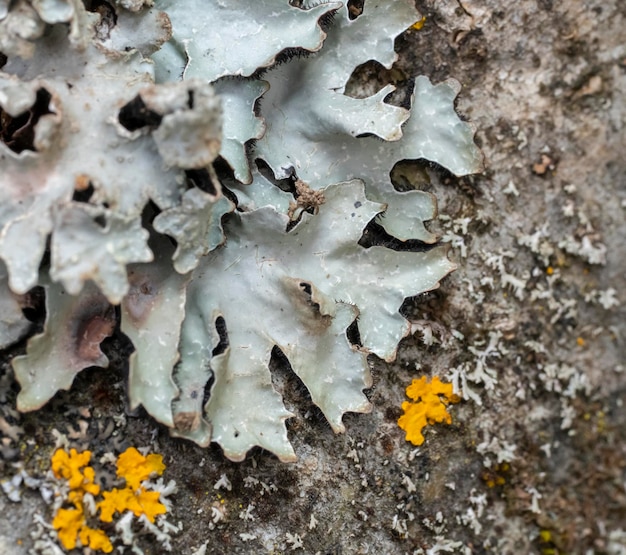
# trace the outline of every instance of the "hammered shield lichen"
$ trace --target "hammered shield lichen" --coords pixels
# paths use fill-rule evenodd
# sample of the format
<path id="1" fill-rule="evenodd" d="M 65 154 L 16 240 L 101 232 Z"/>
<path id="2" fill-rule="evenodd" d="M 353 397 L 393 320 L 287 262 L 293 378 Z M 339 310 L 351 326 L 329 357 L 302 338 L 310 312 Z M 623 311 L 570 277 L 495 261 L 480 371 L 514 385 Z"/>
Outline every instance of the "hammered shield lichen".
<path id="1" fill-rule="evenodd" d="M 252 446 L 260 445 L 287 461 L 295 457 L 283 422 L 291 416 L 273 385 L 268 365 L 273 349 L 282 351 L 335 431 L 343 431 L 342 414 L 371 408 L 362 390 L 371 385 L 367 354 L 393 360 L 399 342 L 411 329 L 399 310 L 404 299 L 431 289 L 454 267 L 425 224 L 437 214 L 433 195 L 418 191 L 400 193 L 393 188 L 389 175 L 396 162 L 426 158 L 459 175 L 480 171 L 481 159 L 470 125 L 458 119 L 453 104 L 459 86 L 451 80 L 434 86 L 425 76 L 417 76 L 409 108 L 389 104 L 390 84 L 366 99 L 346 96 L 345 87 L 356 67 L 372 59 L 390 68 L 395 59 L 394 38 L 421 18 L 410 0 L 390 4 L 366 2 L 362 15 L 349 17 L 347 2 L 238 1 L 229 3 L 193 1 L 115 2 L 112 18 L 89 10 L 78 0 L 49 3 L 24 0 L 0 6 L 0 48 L 8 57 L 0 72 L 0 199 L 4 208 L 0 214 L 1 302 L 9 309 L 0 328 L 0 345 L 8 346 L 31 329 L 19 311 L 32 287 L 43 285 L 48 313 L 43 331 L 29 340 L 25 354 L 12 361 L 20 384 L 19 409 L 33 410 L 70 385 L 75 375 L 87 366 L 107 366 L 99 343 L 119 327 L 136 349 L 130 356 L 129 393 L 131 407 L 141 406 L 174 433 L 204 445 L 217 441 L 230 459 L 241 460 Z M 360 239 L 374 220 L 399 244 L 410 239 L 418 248 L 363 246 Z M 359 343 L 349 340 L 350 327 L 358 331 Z M 18 24 L 31 32 L 15 33 Z"/>

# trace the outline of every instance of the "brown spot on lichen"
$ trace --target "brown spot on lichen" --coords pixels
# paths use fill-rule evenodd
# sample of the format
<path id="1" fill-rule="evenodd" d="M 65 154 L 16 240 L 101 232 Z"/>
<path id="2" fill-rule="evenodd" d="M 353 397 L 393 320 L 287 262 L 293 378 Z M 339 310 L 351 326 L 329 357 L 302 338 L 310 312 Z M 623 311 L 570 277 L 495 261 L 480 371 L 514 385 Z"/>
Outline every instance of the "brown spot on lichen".
<path id="1" fill-rule="evenodd" d="M 285 292 L 290 301 L 294 312 L 302 326 L 312 334 L 317 335 L 322 335 L 331 324 L 332 316 L 322 313 L 320 309 L 320 305 L 315 297 L 315 293 L 310 284 L 296 279 L 288 278 L 284 280 L 285 288 Z"/>
<path id="2" fill-rule="evenodd" d="M 133 321 L 134 325 L 138 326 L 142 324 L 150 314 L 158 296 L 159 288 L 152 282 L 148 276 L 136 271 L 129 271 L 129 277 L 130 289 L 124 300 L 124 306 L 128 314 Z"/>
<path id="3" fill-rule="evenodd" d="M 90 185 L 90 177 L 85 174 L 80 174 L 75 177 L 75 190 L 81 192 L 87 190 Z"/>
<path id="4" fill-rule="evenodd" d="M 181 432 L 188 433 L 197 430 L 200 424 L 200 414 L 197 412 L 183 412 L 177 413 L 174 417 L 174 424 L 175 428 Z"/>
<path id="5" fill-rule="evenodd" d="M 115 327 L 115 319 L 112 307 L 103 314 L 92 315 L 80 324 L 76 338 L 76 352 L 81 359 L 89 361 L 97 361 L 102 355 L 100 348 L 101 342 L 112 334 Z"/>

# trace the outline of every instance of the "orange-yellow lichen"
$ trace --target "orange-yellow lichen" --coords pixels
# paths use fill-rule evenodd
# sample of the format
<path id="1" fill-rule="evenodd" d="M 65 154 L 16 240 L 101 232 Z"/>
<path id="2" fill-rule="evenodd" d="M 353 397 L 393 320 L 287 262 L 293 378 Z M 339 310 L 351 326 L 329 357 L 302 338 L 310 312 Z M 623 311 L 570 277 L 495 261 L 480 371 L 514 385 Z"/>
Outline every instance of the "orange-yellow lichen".
<path id="1" fill-rule="evenodd" d="M 92 550 L 98 550 L 107 553 L 111 553 L 113 550 L 113 546 L 110 540 L 104 531 L 97 529 L 92 529 L 87 526 L 83 526 L 79 534 L 79 538 L 84 547 L 88 545 Z"/>
<path id="2" fill-rule="evenodd" d="M 100 510 L 100 520 L 104 522 L 112 522 L 114 513 L 122 513 L 127 510 L 131 511 L 138 517 L 142 515 L 146 516 L 150 522 L 154 522 L 156 515 L 166 513 L 166 507 L 159 502 L 160 493 L 155 491 L 145 491 L 141 487 L 134 491 L 131 488 L 127 487 L 122 489 L 115 488 L 111 491 L 107 491 L 103 493 L 104 500 L 99 502 L 97 506 Z"/>
<path id="3" fill-rule="evenodd" d="M 402 408 L 404 413 L 398 420 L 398 426 L 406 432 L 406 440 L 416 445 L 421 445 L 424 441 L 422 430 L 427 424 L 442 423 L 451 424 L 451 416 L 447 410 L 447 404 L 460 402 L 460 398 L 454 394 L 452 384 L 442 382 L 438 377 L 434 377 L 429 383 L 427 377 L 416 379 L 406 388 L 406 395 L 415 402 L 403 401 Z"/>
<path id="4" fill-rule="evenodd" d="M 58 534 L 58 539 L 67 550 L 74 549 L 78 543 L 95 551 L 109 553 L 113 552 L 113 545 L 104 531 L 88 526 L 83 501 L 85 493 L 97 497 L 100 493 L 100 488 L 95 482 L 95 470 L 88 465 L 91 458 L 91 451 L 79 453 L 73 448 L 68 453 L 60 449 L 52 455 L 52 469 L 55 476 L 67 480 L 70 489 L 67 499 L 72 508 L 58 508 L 52 523 Z M 96 507 L 100 511 L 99 520 L 108 523 L 113 521 L 113 515 L 130 510 L 138 517 L 144 515 L 153 523 L 157 515 L 166 513 L 166 507 L 159 500 L 161 494 L 157 491 L 146 491 L 141 484 L 153 474 L 161 475 L 165 468 L 160 455 L 143 456 L 133 446 L 119 456 L 117 463 L 117 475 L 125 480 L 126 484 L 124 488 L 115 488 L 110 491 L 101 492 L 103 499 L 96 503 Z"/>
<path id="5" fill-rule="evenodd" d="M 53 455 L 51 461 L 52 470 L 55 476 L 67 480 L 70 490 L 68 494 L 68 502 L 74 506 L 70 509 L 59 508 L 53 520 L 52 525 L 57 531 L 59 540 L 66 549 L 74 549 L 79 538 L 82 545 L 108 553 L 112 552 L 113 546 L 103 531 L 91 528 L 87 525 L 83 502 L 84 494 L 90 494 L 96 497 L 100 492 L 100 488 L 95 482 L 95 470 L 88 465 L 91 458 L 91 451 L 86 451 L 79 453 L 73 448 L 69 453 L 59 448 Z"/>
<path id="6" fill-rule="evenodd" d="M 147 479 L 154 473 L 160 475 L 164 472 L 165 466 L 162 461 L 162 455 L 153 454 L 144 457 L 135 447 L 131 447 L 119 456 L 117 463 L 117 475 L 125 479 L 128 486 L 135 490 L 139 488 L 141 482 Z"/>
<path id="7" fill-rule="evenodd" d="M 503 462 L 485 470 L 482 475 L 482 479 L 489 488 L 493 488 L 497 486 L 502 486 L 506 484 L 508 475 L 511 469 L 509 463 Z"/>
<path id="8" fill-rule="evenodd" d="M 75 549 L 77 539 L 80 530 L 85 524 L 85 518 L 84 513 L 81 506 L 81 508 L 66 509 L 60 508 L 57 512 L 53 520 L 52 525 L 58 532 L 58 538 L 62 545 L 67 549 Z"/>
<path id="9" fill-rule="evenodd" d="M 58 538 L 61 543 L 66 549 L 70 550 L 76 548 L 78 538 L 82 545 L 106 553 L 111 553 L 113 550 L 113 545 L 106 535 L 104 531 L 92 528 L 87 525 L 83 506 L 81 504 L 72 509 L 59 509 L 54 518 L 52 525 L 58 532 Z"/>
<path id="10" fill-rule="evenodd" d="M 92 495 L 96 495 L 100 492 L 100 487 L 94 483 L 95 475 L 93 468 L 87 466 L 91 458 L 91 451 L 85 451 L 79 454 L 74 448 L 68 453 L 61 449 L 57 449 L 53 455 L 51 461 L 51 467 L 56 478 L 63 478 L 68 481 L 69 488 L 73 492 L 91 493 Z"/>
<path id="11" fill-rule="evenodd" d="M 426 21 L 426 17 L 425 16 L 411 26 L 411 28 L 417 30 L 421 30 L 423 27 Z"/>

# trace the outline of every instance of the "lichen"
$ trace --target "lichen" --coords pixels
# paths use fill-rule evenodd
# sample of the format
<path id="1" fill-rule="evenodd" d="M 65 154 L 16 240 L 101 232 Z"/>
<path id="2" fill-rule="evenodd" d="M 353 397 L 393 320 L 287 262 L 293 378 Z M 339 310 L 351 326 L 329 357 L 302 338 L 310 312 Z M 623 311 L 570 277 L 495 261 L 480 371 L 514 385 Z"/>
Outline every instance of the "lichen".
<path id="1" fill-rule="evenodd" d="M 131 447 L 119 456 L 117 463 L 117 477 L 123 477 L 130 489 L 137 490 L 141 482 L 149 478 L 152 474 L 161 475 L 165 468 L 160 455 L 152 454 L 145 456 L 140 453 L 136 448 Z"/>
<path id="2" fill-rule="evenodd" d="M 144 456 L 136 448 L 130 447 L 117 458 L 117 476 L 125 481 L 124 487 L 103 491 L 95 481 L 96 475 L 94 468 L 89 465 L 92 454 L 89 450 L 78 453 L 74 448 L 68 452 L 62 449 L 56 450 L 51 459 L 51 467 L 55 477 L 66 481 L 69 489 L 66 501 L 70 508 L 60 506 L 53 517 L 52 526 L 57 532 L 60 543 L 67 549 L 73 549 L 79 545 L 98 551 L 109 553 L 113 551 L 114 543 L 104 530 L 90 526 L 90 522 L 112 523 L 116 514 L 122 515 L 129 510 L 136 518 L 145 517 L 150 523 L 154 523 L 156 517 L 167 512 L 166 506 L 160 501 L 161 493 L 157 491 L 149 491 L 144 484 L 150 477 L 162 474 L 165 469 L 161 455 L 151 454 Z M 95 507 L 95 511 L 89 511 L 90 506 Z"/>
<path id="3" fill-rule="evenodd" d="M 82 545 L 108 553 L 113 550 L 113 546 L 102 530 L 92 528 L 87 523 L 84 501 L 85 493 L 96 497 L 100 492 L 100 487 L 95 482 L 95 472 L 92 467 L 87 466 L 91 459 L 91 451 L 85 451 L 79 453 L 73 448 L 69 453 L 59 448 L 52 456 L 52 469 L 56 477 L 67 480 L 69 488 L 67 499 L 72 508 L 58 508 L 51 525 L 57 530 L 59 542 L 67 549 L 75 549 L 79 540 Z"/>
<path id="4" fill-rule="evenodd" d="M 406 432 L 406 440 L 416 445 L 421 445 L 425 440 L 422 431 L 426 426 L 436 423 L 451 424 L 452 418 L 447 409 L 448 404 L 458 402 L 462 399 L 453 393 L 453 385 L 449 383 L 444 383 L 436 375 L 430 382 L 425 375 L 418 379 L 414 379 L 406 389 L 406 395 L 414 402 L 406 401 L 402 403 L 403 414 L 398 420 L 398 426 Z"/>
<path id="5" fill-rule="evenodd" d="M 372 384 L 366 357 L 371 353 L 391 362 L 411 326 L 398 310 L 405 299 L 437 287 L 454 266 L 425 223 L 436 216 L 435 197 L 422 191 L 398 192 L 389 174 L 398 162 L 424 158 L 460 175 L 481 171 L 482 156 L 473 141 L 474 127 L 458 118 L 453 106 L 460 85 L 452 80 L 437 84 L 418 75 L 403 107 L 390 103 L 391 84 L 365 99 L 348 96 L 345 89 L 355 69 L 371 59 L 390 69 L 396 58 L 394 39 L 422 19 L 411 0 L 368 4 L 362 13 L 350 15 L 348 2 L 270 0 L 221 2 L 123 0 L 93 13 L 77 0 L 48 3 L 23 0 L 7 4 L 0 28 L 0 50 L 8 57 L 0 73 L 0 202 L 0 265 L 0 302 L 9 309 L 0 331 L 0 345 L 9 346 L 32 329 L 19 313 L 24 296 L 36 285 L 44 288 L 47 315 L 43 330 L 30 338 L 25 353 L 12 360 L 19 385 L 18 408 L 24 412 L 41 407 L 86 367 L 109 365 L 100 343 L 121 330 L 135 347 L 129 358 L 129 399 L 131 408 L 141 407 L 173 433 L 204 446 L 217 441 L 229 458 L 240 461 L 255 444 L 287 461 L 295 458 L 284 423 L 291 415 L 273 385 L 268 363 L 275 348 L 283 352 L 336 432 L 344 431 L 343 413 L 371 410 L 363 390 Z M 107 515 L 135 499 L 119 492 L 107 496 Z M 21 25 L 32 32 L 13 32 Z"/>

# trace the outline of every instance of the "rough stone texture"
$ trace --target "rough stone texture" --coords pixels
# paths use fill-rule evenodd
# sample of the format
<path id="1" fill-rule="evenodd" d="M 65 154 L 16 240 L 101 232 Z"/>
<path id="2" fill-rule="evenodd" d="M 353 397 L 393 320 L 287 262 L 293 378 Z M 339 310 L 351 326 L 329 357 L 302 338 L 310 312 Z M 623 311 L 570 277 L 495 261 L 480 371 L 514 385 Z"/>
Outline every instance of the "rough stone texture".
<path id="1" fill-rule="evenodd" d="M 205 449 L 171 438 L 141 413 L 128 413 L 124 405 L 123 341 L 117 339 L 106 345 L 112 368 L 84 371 L 70 393 L 61 393 L 43 410 L 19 417 L 14 411 L 16 389 L 7 373 L 1 378 L 0 411 L 3 437 L 14 433 L 19 441 L 4 441 L 0 466 L 3 476 L 13 476 L 17 460 L 34 476 L 46 470 L 54 441 L 50 430 L 73 431 L 72 445 L 93 449 L 96 456 L 128 446 L 148 446 L 164 455 L 166 475 L 179 483 L 171 522 L 184 521 L 184 531 L 174 539 L 173 553 L 188 555 L 207 540 L 206 553 L 416 553 L 454 541 L 462 542 L 472 553 L 625 553 L 626 546 L 616 540 L 626 520 L 625 308 L 599 293 L 614 287 L 618 302 L 626 303 L 626 259 L 624 246 L 626 197 L 626 5 L 619 0 L 523 0 L 509 4 L 494 0 L 417 0 L 427 19 L 422 30 L 411 30 L 396 43 L 402 57 L 392 71 L 366 66 L 354 81 L 354 92 L 390 80 L 402 86 L 405 76 L 423 72 L 436 82 L 453 76 L 462 83 L 458 111 L 476 124 L 487 167 L 484 175 L 458 180 L 432 167 L 404 167 L 404 173 L 437 196 L 442 219 L 430 227 L 452 239 L 452 255 L 461 267 L 440 288 L 406 304 L 406 314 L 416 321 L 416 335 L 405 340 L 395 364 L 371 359 L 375 383 L 368 395 L 375 408 L 371 414 L 346 416 L 346 435 L 334 435 L 298 380 L 276 356 L 273 379 L 295 417 L 287 423 L 299 462 L 286 465 L 260 450 L 241 463 L 228 462 L 217 447 Z M 407 443 L 396 423 L 407 384 L 421 374 L 446 376 L 455 367 L 470 373 L 485 364 L 498 381 L 491 390 L 472 386 L 482 405 L 470 400 L 452 407 L 453 425 L 427 428 L 425 443 L 418 449 Z M 31 546 L 28 523 L 35 508 L 51 519 L 38 493 L 25 491 L 22 503 L 13 503 L 0 493 L 0 552 L 21 555 Z M 496 465 L 497 443 L 516 446 L 510 467 Z M 232 491 L 213 489 L 223 473 L 232 482 Z M 161 552 L 145 538 L 138 541 L 150 553 Z M 491 338 L 496 351 L 480 356 Z M 580 386 L 570 399 L 566 389 Z M 224 519 L 212 524 L 218 509 Z M 304 547 L 295 550 L 296 533 Z M 252 518 L 242 518 L 250 505 Z"/>

